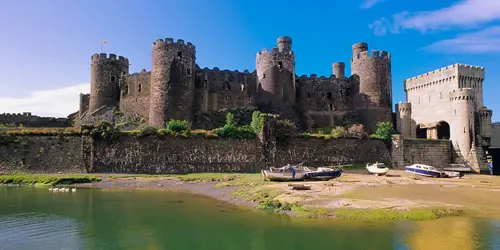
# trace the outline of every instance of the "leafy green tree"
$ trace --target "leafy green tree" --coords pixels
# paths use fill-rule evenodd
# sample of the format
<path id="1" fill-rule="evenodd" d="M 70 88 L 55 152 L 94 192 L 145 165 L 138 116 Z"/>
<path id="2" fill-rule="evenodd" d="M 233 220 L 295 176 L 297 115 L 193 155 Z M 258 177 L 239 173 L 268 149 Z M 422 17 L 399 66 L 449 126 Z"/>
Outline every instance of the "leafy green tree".
<path id="1" fill-rule="evenodd" d="M 374 134 L 371 135 L 372 138 L 387 140 L 391 140 L 392 139 L 392 135 L 396 133 L 396 131 L 393 127 L 393 126 L 392 122 L 378 122 L 377 124 L 377 128 Z"/>

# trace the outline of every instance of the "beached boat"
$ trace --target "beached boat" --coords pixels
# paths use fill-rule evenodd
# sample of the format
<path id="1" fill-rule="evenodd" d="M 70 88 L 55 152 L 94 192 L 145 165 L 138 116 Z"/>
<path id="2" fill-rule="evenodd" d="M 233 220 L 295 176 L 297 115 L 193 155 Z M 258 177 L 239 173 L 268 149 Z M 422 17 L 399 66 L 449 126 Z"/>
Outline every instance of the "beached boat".
<path id="1" fill-rule="evenodd" d="M 386 167 L 384 163 L 380 163 L 376 162 L 378 163 L 370 164 L 368 163 L 366 167 L 367 170 L 371 173 L 377 175 L 384 175 L 388 173 L 389 172 L 389 168 Z"/>
<path id="2" fill-rule="evenodd" d="M 463 172 L 451 171 L 445 171 L 444 170 L 442 178 L 443 177 L 455 178 L 459 178 L 463 176 L 464 174 Z"/>
<path id="3" fill-rule="evenodd" d="M 471 167 L 464 164 L 451 164 L 447 167 L 444 167 L 443 170 L 445 171 L 462 172 L 468 172 L 472 171 Z"/>
<path id="4" fill-rule="evenodd" d="M 442 171 L 441 171 L 436 168 L 435 167 L 423 164 L 412 164 L 414 165 L 407 166 L 405 167 L 405 171 L 408 172 L 424 176 L 433 177 L 440 177 L 443 175 Z"/>
<path id="5" fill-rule="evenodd" d="M 261 172 L 265 179 L 267 179 L 273 181 L 297 181 L 304 180 L 304 176 L 306 172 L 311 172 L 311 171 L 308 167 L 304 167 L 300 165 L 295 165 L 295 166 L 288 164 L 285 166 L 280 168 L 276 168 L 272 167 L 268 170 L 262 170 Z"/>
<path id="6" fill-rule="evenodd" d="M 338 178 L 342 175 L 343 169 L 338 167 L 320 167 L 316 168 L 308 168 L 312 171 L 304 173 L 304 178 L 307 180 L 329 180 L 333 179 Z"/>

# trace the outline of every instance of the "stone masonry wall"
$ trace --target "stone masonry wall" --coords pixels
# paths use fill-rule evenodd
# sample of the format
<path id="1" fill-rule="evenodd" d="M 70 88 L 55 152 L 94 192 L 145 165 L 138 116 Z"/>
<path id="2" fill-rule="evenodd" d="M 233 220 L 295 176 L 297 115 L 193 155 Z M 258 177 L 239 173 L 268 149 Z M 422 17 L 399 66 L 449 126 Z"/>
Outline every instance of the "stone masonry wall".
<path id="1" fill-rule="evenodd" d="M 390 146 L 385 142 L 381 140 L 338 139 L 334 139 L 326 140 L 318 138 L 295 138 L 285 143 L 278 142 L 276 148 L 277 148 L 275 166 L 282 166 L 288 164 L 297 164 L 302 162 L 306 165 L 315 167 L 332 165 L 355 164 L 362 164 L 378 162 L 383 162 L 390 166 L 391 157 Z"/>
<path id="2" fill-rule="evenodd" d="M 415 163 L 422 163 L 439 167 L 452 163 L 451 142 L 444 140 L 405 140 L 392 145 L 380 140 L 336 139 L 327 140 L 315 138 L 293 138 L 286 142 L 273 140 L 274 135 L 270 126 L 262 139 L 242 140 L 231 139 L 194 137 L 189 138 L 179 137 L 139 137 L 122 135 L 116 141 L 105 141 L 93 139 L 86 136 L 0 136 L 0 174 L 25 173 L 84 173 L 88 172 L 101 173 L 151 173 L 226 172 L 257 172 L 262 168 L 302 163 L 312 167 L 351 164 L 365 164 L 377 161 L 386 163 L 396 169 Z"/>
<path id="3" fill-rule="evenodd" d="M 404 169 L 405 166 L 411 165 L 417 163 L 430 165 L 436 167 L 443 167 L 453 163 L 452 150 L 452 145 L 450 140 L 436 140 L 414 139 L 409 139 L 407 140 L 399 140 L 394 142 L 392 148 L 392 159 L 393 161 L 392 166 L 396 169 Z"/>
<path id="4" fill-rule="evenodd" d="M 85 172 L 83 165 L 81 148 L 82 144 L 82 138 L 78 136 L 0 136 L 0 174 L 25 173 L 81 173 Z"/>
<path id="5" fill-rule="evenodd" d="M 189 138 L 171 137 L 160 138 L 154 137 L 121 137 L 119 141 L 113 142 L 94 140 L 91 172 L 142 173 L 176 173 L 199 172 L 258 172 L 262 166 L 262 147 L 259 140 L 208 139 L 200 137 Z"/>

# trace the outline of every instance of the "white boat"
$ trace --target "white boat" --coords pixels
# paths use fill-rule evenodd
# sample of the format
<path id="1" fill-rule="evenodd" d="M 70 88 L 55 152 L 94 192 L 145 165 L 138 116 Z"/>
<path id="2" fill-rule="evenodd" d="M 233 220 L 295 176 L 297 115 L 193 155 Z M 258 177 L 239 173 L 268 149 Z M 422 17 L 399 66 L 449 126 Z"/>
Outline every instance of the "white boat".
<path id="1" fill-rule="evenodd" d="M 451 164 L 447 167 L 444 167 L 443 170 L 445 171 L 462 172 L 468 172 L 472 171 L 471 167 L 464 164 Z"/>
<path id="2" fill-rule="evenodd" d="M 342 175 L 343 169 L 336 167 L 319 167 L 317 168 L 301 166 L 300 164 L 295 166 L 288 164 L 286 166 L 279 168 L 274 168 L 272 167 L 268 170 L 262 170 L 261 172 L 265 179 L 273 181 L 290 181 L 313 180 L 329 180 L 333 179 L 338 178 Z"/>
<path id="3" fill-rule="evenodd" d="M 280 168 L 276 168 L 272 167 L 268 170 L 262 170 L 261 172 L 265 179 L 268 179 L 272 181 L 294 181 L 303 180 L 306 173 L 311 172 L 311 169 L 297 165 L 298 166 L 293 166 L 289 164 L 285 166 Z"/>
<path id="4" fill-rule="evenodd" d="M 379 175 L 385 175 L 389 172 L 389 168 L 386 167 L 384 163 L 379 163 L 377 162 L 373 164 L 367 164 L 366 168 L 369 172 L 378 176 Z"/>
<path id="5" fill-rule="evenodd" d="M 423 164 L 412 164 L 414 165 L 407 166 L 405 167 L 405 171 L 408 172 L 424 176 L 433 177 L 440 177 L 443 175 L 442 171 L 441 171 L 436 168 L 435 167 Z"/>

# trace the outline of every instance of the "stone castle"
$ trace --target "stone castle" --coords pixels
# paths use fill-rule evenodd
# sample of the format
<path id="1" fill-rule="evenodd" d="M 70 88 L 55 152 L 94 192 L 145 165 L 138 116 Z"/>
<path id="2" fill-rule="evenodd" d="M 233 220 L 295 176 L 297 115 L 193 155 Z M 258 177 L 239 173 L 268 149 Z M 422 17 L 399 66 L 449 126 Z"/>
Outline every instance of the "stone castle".
<path id="1" fill-rule="evenodd" d="M 205 68 L 201 69 L 196 63 L 196 50 L 193 44 L 179 40 L 175 41 L 171 38 L 155 41 L 152 46 L 152 70 L 129 74 L 129 60 L 121 56 L 101 54 L 94 54 L 91 59 L 91 89 L 90 94 L 80 96 L 80 105 L 79 116 L 83 119 L 100 115 L 107 108 L 112 107 L 125 114 L 136 114 L 144 118 L 150 125 L 163 127 L 170 119 L 187 120 L 192 128 L 203 128 L 197 120 L 221 109 L 243 109 L 252 107 L 256 110 L 278 114 L 283 118 L 291 120 L 301 129 L 305 130 L 357 123 L 364 124 L 368 131 L 373 131 L 378 121 L 393 121 L 392 102 L 391 59 L 389 53 L 376 51 L 368 52 L 368 45 L 362 42 L 352 45 L 351 76 L 346 78 L 344 62 L 333 63 L 332 68 L 333 74 L 329 76 L 303 75 L 299 77 L 295 73 L 295 58 L 290 37 L 283 36 L 277 39 L 277 47 L 270 50 L 265 49 L 256 54 L 256 70 L 252 72 L 245 70 L 244 72 Z"/>
<path id="2" fill-rule="evenodd" d="M 401 137 L 406 138 L 451 139 L 456 156 L 456 162 L 467 162 L 477 171 L 488 170 L 485 152 L 489 149 L 492 135 L 492 125 L 491 121 L 492 111 L 483 105 L 483 83 L 486 71 L 481 67 L 459 64 L 455 64 L 405 80 L 406 102 L 396 104 L 397 122 L 397 127 Z"/>

